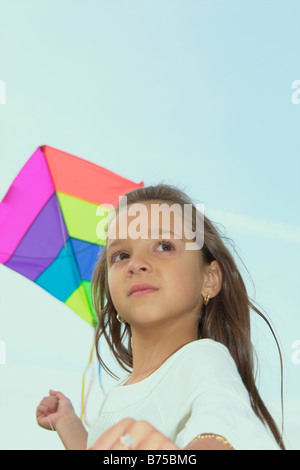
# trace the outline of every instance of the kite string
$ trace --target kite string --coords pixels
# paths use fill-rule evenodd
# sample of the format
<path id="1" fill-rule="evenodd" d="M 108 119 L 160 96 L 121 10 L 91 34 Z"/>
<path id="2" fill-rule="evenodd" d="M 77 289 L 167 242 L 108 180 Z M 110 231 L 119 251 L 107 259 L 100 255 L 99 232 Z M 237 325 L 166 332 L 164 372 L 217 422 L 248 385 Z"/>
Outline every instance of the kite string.
<path id="1" fill-rule="evenodd" d="M 55 430 L 52 425 L 51 421 L 49 417 L 47 417 L 52 431 L 56 431 Z"/>

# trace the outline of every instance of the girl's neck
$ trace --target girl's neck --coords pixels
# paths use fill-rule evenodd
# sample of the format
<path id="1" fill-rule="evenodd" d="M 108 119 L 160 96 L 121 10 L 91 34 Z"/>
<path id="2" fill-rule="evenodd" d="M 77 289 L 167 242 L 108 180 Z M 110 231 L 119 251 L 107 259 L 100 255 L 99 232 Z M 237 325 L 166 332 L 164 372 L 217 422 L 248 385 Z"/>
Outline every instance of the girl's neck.
<path id="1" fill-rule="evenodd" d="M 127 385 L 139 382 L 149 376 L 155 371 L 177 351 L 187 344 L 198 339 L 198 335 L 193 332 L 185 335 L 181 332 L 180 336 L 171 334 L 161 335 L 155 335 L 152 340 L 149 338 L 141 337 L 133 332 L 132 337 L 133 367 L 132 373 L 126 384 Z"/>

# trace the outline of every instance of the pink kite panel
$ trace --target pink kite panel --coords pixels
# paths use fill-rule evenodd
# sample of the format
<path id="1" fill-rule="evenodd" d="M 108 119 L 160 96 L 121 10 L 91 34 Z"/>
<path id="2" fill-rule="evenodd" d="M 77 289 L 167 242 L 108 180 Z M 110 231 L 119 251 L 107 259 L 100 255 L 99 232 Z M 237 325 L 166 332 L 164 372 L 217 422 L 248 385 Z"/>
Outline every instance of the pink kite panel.
<path id="1" fill-rule="evenodd" d="M 44 155 L 39 147 L 22 169 L 15 179 L 0 205 L 0 244 L 1 248 L 0 257 L 0 263 L 5 263 L 11 256 L 26 232 L 41 210 L 54 192 L 54 187 Z"/>

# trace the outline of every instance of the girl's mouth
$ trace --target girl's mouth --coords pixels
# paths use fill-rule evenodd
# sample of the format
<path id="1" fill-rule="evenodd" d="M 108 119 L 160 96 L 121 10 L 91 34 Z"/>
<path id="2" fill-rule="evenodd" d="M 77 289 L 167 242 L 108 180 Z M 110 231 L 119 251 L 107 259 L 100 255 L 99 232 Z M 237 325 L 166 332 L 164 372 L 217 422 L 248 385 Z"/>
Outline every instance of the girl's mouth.
<path id="1" fill-rule="evenodd" d="M 139 284 L 134 284 L 130 289 L 128 293 L 128 296 L 138 297 L 140 296 L 147 295 L 147 294 L 155 292 L 157 290 L 158 290 L 156 287 L 150 284 L 145 283 L 141 283 Z"/>
<path id="2" fill-rule="evenodd" d="M 151 289 L 147 289 L 139 290 L 134 292 L 129 296 L 134 297 L 138 297 L 143 296 L 154 292 L 158 289 L 153 289 L 153 288 Z"/>

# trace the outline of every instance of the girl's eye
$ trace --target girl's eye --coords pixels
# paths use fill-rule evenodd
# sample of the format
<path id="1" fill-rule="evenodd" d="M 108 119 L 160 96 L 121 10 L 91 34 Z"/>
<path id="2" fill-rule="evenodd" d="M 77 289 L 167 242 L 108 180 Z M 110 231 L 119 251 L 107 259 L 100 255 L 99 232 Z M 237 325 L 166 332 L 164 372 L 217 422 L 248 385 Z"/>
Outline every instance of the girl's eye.
<path id="1" fill-rule="evenodd" d="M 124 252 L 116 252 L 118 253 L 113 253 L 110 258 L 112 263 L 116 263 L 122 261 L 126 256 L 130 256 L 126 253 Z"/>
<path id="2" fill-rule="evenodd" d="M 168 241 L 162 241 L 157 245 L 156 250 L 162 252 L 169 251 L 173 251 L 175 248 L 174 244 Z"/>
<path id="3" fill-rule="evenodd" d="M 174 251 L 175 249 L 175 245 L 169 241 L 160 241 L 156 246 L 155 251 L 161 252 L 165 252 Z M 119 252 L 112 253 L 111 257 L 110 255 L 110 260 L 111 264 L 118 263 L 126 259 L 130 256 L 127 252 L 117 251 Z"/>

